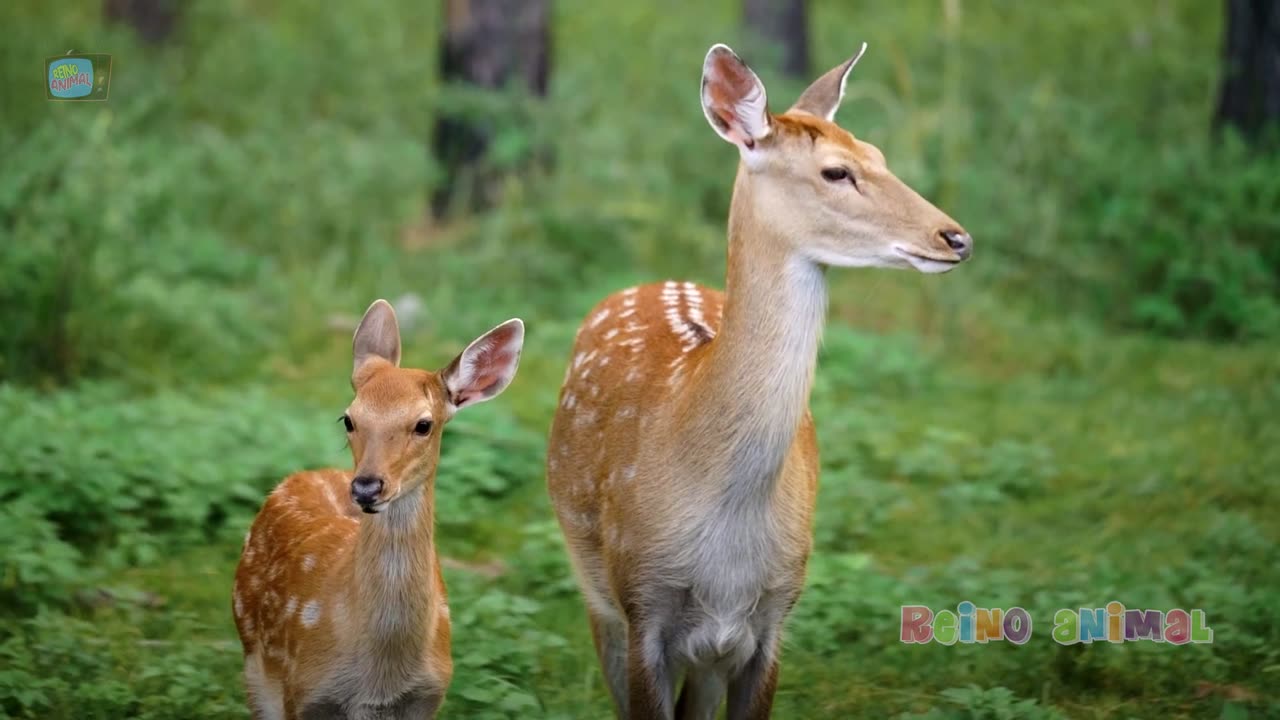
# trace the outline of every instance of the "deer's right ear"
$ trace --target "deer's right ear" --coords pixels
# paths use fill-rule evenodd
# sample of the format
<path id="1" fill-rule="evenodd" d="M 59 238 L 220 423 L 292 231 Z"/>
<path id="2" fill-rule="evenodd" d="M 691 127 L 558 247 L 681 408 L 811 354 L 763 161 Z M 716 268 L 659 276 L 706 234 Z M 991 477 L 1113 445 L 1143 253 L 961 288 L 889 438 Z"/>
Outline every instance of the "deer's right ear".
<path id="1" fill-rule="evenodd" d="M 379 298 L 369 307 L 355 332 L 353 340 L 353 351 L 354 361 L 352 383 L 354 387 L 358 387 L 371 369 L 383 361 L 397 367 L 400 363 L 401 351 L 401 342 L 397 320 L 392 306 L 385 300 Z"/>
<path id="2" fill-rule="evenodd" d="M 756 142 L 770 135 L 771 127 L 765 88 L 757 76 L 730 48 L 718 43 L 710 49 L 704 62 L 701 87 L 702 106 L 707 120 L 720 136 L 744 150 L 754 149 Z"/>

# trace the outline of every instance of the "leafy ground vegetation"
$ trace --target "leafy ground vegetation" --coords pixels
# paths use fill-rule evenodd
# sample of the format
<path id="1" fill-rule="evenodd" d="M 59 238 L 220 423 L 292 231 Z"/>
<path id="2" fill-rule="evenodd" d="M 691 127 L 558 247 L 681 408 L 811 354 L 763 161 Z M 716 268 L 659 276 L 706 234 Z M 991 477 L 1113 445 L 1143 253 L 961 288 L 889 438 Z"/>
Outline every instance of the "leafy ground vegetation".
<path id="1" fill-rule="evenodd" d="M 349 332 L 371 298 L 416 295 L 423 309 L 405 320 L 407 364 L 441 365 L 478 332 L 517 314 L 530 331 L 519 378 L 504 397 L 463 414 L 448 428 L 439 480 L 440 538 L 454 612 L 456 676 L 446 709 L 453 718 L 601 718 L 609 713 L 582 612 L 543 488 L 542 445 L 576 323 L 599 296 L 631 283 L 675 276 L 720 284 L 733 153 L 706 128 L 693 92 L 703 52 L 712 41 L 738 42 L 735 3 L 555 3 L 556 56 L 548 103 L 439 88 L 432 73 L 438 24 L 434 4 L 402 1 L 325 7 L 295 0 L 192 2 L 179 35 L 166 47 L 143 49 L 127 30 L 99 25 L 100 2 L 71 0 L 53 10 L 26 0 L 0 7 L 0 418 L 0 717 L 39 718 L 246 718 L 228 594 L 242 535 L 266 491 L 288 471 L 349 462 L 336 418 L 348 400 Z M 1086 719 L 1280 717 L 1280 254 L 1280 159 L 1208 137 L 1218 66 L 1219 4 L 1194 0 L 1130 3 L 813 1 L 814 54 L 825 67 L 870 41 L 839 119 L 883 150 L 898 173 L 961 220 L 978 239 L 976 261 L 947 277 L 832 270 L 831 316 L 813 400 L 824 462 L 809 586 L 789 625 L 776 715 L 781 718 Z M 499 208 L 438 225 L 422 222 L 425 197 L 442 180 L 426 150 L 432 115 L 446 104 L 488 119 L 498 135 L 487 163 L 513 169 L 537 147 L 553 148 L 555 160 L 507 174 Z M 1139 608 L 1204 608 L 1215 637 L 1211 645 L 1056 645 L 1047 634 L 1056 608 L 1098 607 L 1113 599 Z M 903 645 L 898 640 L 900 604 L 951 608 L 964 599 L 983 607 L 1024 606 L 1038 625 L 1027 645 Z M 73 48 L 117 54 L 110 104 L 46 104 L 34 80 L 42 57 Z M 781 108 L 799 90 L 752 56 Z"/>

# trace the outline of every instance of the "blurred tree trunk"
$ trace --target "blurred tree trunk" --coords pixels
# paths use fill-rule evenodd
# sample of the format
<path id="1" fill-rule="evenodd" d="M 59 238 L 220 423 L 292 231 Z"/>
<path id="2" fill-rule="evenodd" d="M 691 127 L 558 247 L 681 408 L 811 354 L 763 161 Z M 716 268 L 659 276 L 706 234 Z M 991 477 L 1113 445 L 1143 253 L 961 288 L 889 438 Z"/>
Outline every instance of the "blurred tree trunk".
<path id="1" fill-rule="evenodd" d="M 747 28 L 756 38 L 781 50 L 781 69 L 789 76 L 800 79 L 809 79 L 809 39 L 807 25 L 806 0 L 744 0 L 744 22 Z"/>
<path id="2" fill-rule="evenodd" d="M 1249 139 L 1257 141 L 1267 128 L 1280 129 L 1280 0 L 1226 0 L 1227 19 L 1225 37 L 1223 81 L 1214 123 L 1217 130 L 1230 126 L 1236 128 Z"/>
<path id="3" fill-rule="evenodd" d="M 442 42 L 441 71 L 444 83 L 458 83 L 488 89 L 500 90 L 513 84 L 535 96 L 544 97 L 547 90 L 551 47 L 548 0 L 445 0 L 445 35 Z M 432 206 L 437 218 L 444 213 L 458 193 L 467 193 L 474 207 L 481 207 L 492 201 L 493 178 L 480 167 L 493 137 L 493 122 L 444 110 L 438 117 L 432 139 L 433 152 L 446 171 L 446 183 L 433 195 Z"/>
<path id="4" fill-rule="evenodd" d="M 177 19 L 177 0 L 104 0 L 104 16 L 110 22 L 124 22 L 130 25 L 146 43 L 157 44 L 166 40 L 175 28 Z"/>

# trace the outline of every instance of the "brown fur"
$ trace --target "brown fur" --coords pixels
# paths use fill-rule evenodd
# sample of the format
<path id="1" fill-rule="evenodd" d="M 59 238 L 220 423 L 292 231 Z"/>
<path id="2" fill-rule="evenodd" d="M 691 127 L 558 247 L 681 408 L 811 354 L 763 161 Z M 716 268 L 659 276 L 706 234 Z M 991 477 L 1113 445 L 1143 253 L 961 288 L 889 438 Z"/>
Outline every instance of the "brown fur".
<path id="1" fill-rule="evenodd" d="M 705 61 L 702 94 L 705 115 L 715 130 L 741 152 L 728 223 L 728 270 L 724 294 L 686 282 L 645 285 L 610 295 L 592 310 L 579 330 L 548 441 L 548 489 L 585 597 L 597 652 L 620 718 L 713 718 L 721 699 L 727 699 L 729 720 L 768 717 L 778 677 L 781 627 L 803 587 L 817 487 L 818 464 L 816 435 L 808 406 L 826 300 L 823 265 L 894 267 L 940 273 L 964 259 L 948 245 L 946 234 L 963 232 L 957 224 L 890 173 L 879 151 L 826 119 L 834 114 L 851 61 L 820 78 L 803 96 L 805 105 L 780 116 L 766 113 L 763 85 L 729 49 L 715 45 Z M 834 167 L 852 171 L 834 182 L 823 172 Z M 671 688 L 683 672 L 684 688 L 675 702 Z"/>
<path id="2" fill-rule="evenodd" d="M 815 143 L 820 139 L 846 150 L 861 162 L 870 162 L 870 155 L 858 142 L 852 133 L 831 122 L 807 113 L 792 112 L 785 114 L 772 116 L 773 126 L 780 139 L 789 139 L 806 138 Z"/>
<path id="3" fill-rule="evenodd" d="M 235 578 L 236 624 L 246 656 L 259 655 L 267 678 L 281 688 L 286 719 L 300 718 L 306 704 L 328 699 L 320 683 L 342 670 L 343 661 L 353 655 L 365 631 L 358 620 L 369 612 L 366 603 L 389 600 L 379 596 L 373 569 L 363 558 L 379 556 L 388 539 L 373 525 L 384 518 L 362 515 L 348 497 L 352 472 L 332 469 L 297 473 L 286 479 L 272 492 L 252 526 Z M 397 656 L 384 661 L 391 665 L 421 667 L 424 688 L 443 694 L 451 678 L 450 635 L 446 590 L 429 532 L 411 563 L 418 581 L 409 581 L 414 608 L 406 614 L 412 623 L 404 628 L 405 642 L 382 650 Z M 318 602 L 319 617 L 312 627 L 305 627 L 302 614 L 310 601 Z M 268 698 L 250 698 L 251 703 L 268 702 Z M 429 511 L 421 520 L 430 522 Z"/>
<path id="4" fill-rule="evenodd" d="M 371 305 L 355 335 L 352 381 L 356 394 L 345 415 L 356 471 L 324 470 L 291 475 L 272 492 L 251 527 L 236 574 L 232 607 L 244 650 L 249 699 L 255 718 L 298 720 L 312 717 L 397 720 L 435 716 L 452 676 L 449 609 L 434 538 L 434 489 L 443 427 L 459 406 L 486 400 L 504 389 L 514 375 L 523 338 L 523 325 L 516 319 L 499 326 L 474 342 L 441 373 L 399 368 L 400 338 L 393 310 L 384 300 Z M 354 502 L 356 477 L 377 479 L 376 491 L 360 490 L 363 514 Z"/>

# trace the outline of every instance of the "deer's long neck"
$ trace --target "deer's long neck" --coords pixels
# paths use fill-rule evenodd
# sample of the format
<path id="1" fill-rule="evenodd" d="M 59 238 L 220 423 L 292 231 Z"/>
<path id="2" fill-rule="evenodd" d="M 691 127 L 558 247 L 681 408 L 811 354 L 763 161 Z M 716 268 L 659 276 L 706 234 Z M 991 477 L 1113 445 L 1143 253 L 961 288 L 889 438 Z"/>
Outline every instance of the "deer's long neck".
<path id="1" fill-rule="evenodd" d="M 822 268 L 792 252 L 780 223 L 767 222 L 768 203 L 756 194 L 744 171 L 739 171 L 730 212 L 728 270 L 724 310 L 720 330 L 699 367 L 695 389 L 684 409 L 681 427 L 696 453 L 718 466 L 704 469 L 728 480 L 728 496 L 740 499 L 767 499 L 770 495 L 807 408 L 825 314 L 827 294 Z"/>
<path id="2" fill-rule="evenodd" d="M 384 655 L 404 654 L 419 658 L 428 643 L 428 637 L 438 600 L 435 581 L 437 559 L 434 544 L 434 478 L 390 503 L 380 515 L 365 517 L 361 523 L 349 573 L 350 580 L 349 593 L 354 606 L 350 621 L 361 629 L 361 640 L 371 650 Z"/>

